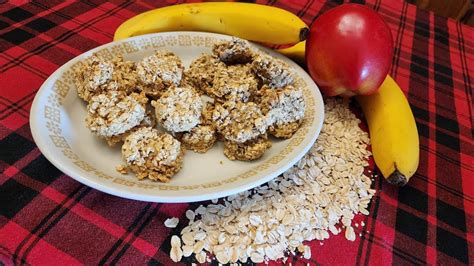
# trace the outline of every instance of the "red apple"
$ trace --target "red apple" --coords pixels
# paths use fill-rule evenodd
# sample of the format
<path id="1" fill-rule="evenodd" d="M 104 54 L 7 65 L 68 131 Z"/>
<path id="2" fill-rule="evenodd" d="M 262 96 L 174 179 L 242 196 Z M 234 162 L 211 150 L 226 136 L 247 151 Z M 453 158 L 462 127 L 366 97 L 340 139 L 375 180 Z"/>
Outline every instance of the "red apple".
<path id="1" fill-rule="evenodd" d="M 357 4 L 343 4 L 328 11 L 315 20 L 310 29 L 310 33 L 306 43 L 306 60 L 310 74 L 323 92 L 329 96 L 342 95 L 340 96 L 367 95 L 376 92 L 387 75 L 391 64 L 393 52 L 393 42 L 391 32 L 381 16 L 371 9 L 365 6 Z"/>

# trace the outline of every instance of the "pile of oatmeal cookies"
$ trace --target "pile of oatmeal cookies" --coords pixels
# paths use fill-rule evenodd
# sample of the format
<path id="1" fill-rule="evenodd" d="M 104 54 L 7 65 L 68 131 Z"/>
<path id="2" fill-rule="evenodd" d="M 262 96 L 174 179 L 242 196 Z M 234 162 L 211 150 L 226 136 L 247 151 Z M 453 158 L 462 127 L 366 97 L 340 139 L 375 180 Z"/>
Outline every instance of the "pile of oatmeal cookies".
<path id="1" fill-rule="evenodd" d="M 204 54 L 194 60 L 187 70 L 183 65 L 180 58 L 170 51 L 160 50 L 138 62 L 126 61 L 121 56 L 108 61 L 96 54 L 88 58 L 74 73 L 78 96 L 87 102 L 87 110 L 86 125 L 93 134 L 103 139 L 111 146 L 122 143 L 122 156 L 126 164 L 117 168 L 118 172 L 125 173 L 129 170 L 133 171 L 140 180 L 146 178 L 167 183 L 181 168 L 186 148 L 201 153 L 207 152 L 218 140 L 224 142 L 224 153 L 229 159 L 246 161 L 260 158 L 271 145 L 269 135 L 279 138 L 289 138 L 300 128 L 305 112 L 305 104 L 302 89 L 296 86 L 294 74 L 286 63 L 263 52 L 253 49 L 247 41 L 235 38 L 230 41 L 224 41 L 214 45 L 211 54 Z"/>

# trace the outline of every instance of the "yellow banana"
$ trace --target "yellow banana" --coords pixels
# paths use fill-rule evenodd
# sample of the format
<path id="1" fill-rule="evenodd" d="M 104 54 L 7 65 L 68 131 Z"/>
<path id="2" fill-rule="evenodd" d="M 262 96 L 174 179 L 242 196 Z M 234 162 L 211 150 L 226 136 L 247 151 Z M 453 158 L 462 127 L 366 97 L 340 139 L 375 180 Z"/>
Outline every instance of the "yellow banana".
<path id="1" fill-rule="evenodd" d="M 377 93 L 367 96 L 357 96 L 356 98 L 362 108 L 368 124 L 372 148 L 373 156 L 376 164 L 388 182 L 397 185 L 405 185 L 416 171 L 418 167 L 419 159 L 419 138 L 415 120 L 408 102 L 402 91 L 393 79 L 388 74 Z"/>
<path id="2" fill-rule="evenodd" d="M 200 3 L 175 5 L 156 9 L 143 13 L 129 19 L 119 26 L 114 35 L 114 40 L 118 40 L 126 38 L 150 33 L 170 31 L 202 31 L 226 34 L 235 36 L 252 41 L 273 44 L 293 44 L 306 39 L 309 30 L 306 24 L 299 18 L 295 15 L 285 10 L 279 8 L 263 5 L 244 3 L 219 3 Z"/>
<path id="3" fill-rule="evenodd" d="M 300 64 L 305 65 L 305 47 L 306 41 L 302 41 L 290 47 L 281 49 L 277 49 L 276 51 L 286 56 L 291 59 Z"/>

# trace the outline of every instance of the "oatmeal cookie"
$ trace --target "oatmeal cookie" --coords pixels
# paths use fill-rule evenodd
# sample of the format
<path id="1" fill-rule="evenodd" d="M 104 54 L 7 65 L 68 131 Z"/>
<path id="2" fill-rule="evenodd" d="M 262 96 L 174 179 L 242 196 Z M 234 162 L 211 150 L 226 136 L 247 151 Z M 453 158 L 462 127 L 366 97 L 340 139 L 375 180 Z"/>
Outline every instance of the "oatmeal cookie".
<path id="1" fill-rule="evenodd" d="M 255 139 L 247 141 L 243 143 L 239 143 L 231 141 L 226 140 L 224 143 L 224 154 L 231 160 L 237 160 L 246 161 L 255 160 L 259 158 L 263 155 L 265 151 L 271 147 L 271 143 L 267 138 L 266 134 L 264 134 Z"/>
<path id="2" fill-rule="evenodd" d="M 206 102 L 202 104 L 204 105 L 203 106 L 201 118 L 201 124 L 209 125 L 213 125 L 212 114 L 215 108 L 215 104 L 212 102 Z"/>
<path id="3" fill-rule="evenodd" d="M 153 98 L 158 98 L 169 86 L 178 86 L 181 81 L 184 69 L 184 67 L 179 57 L 178 57 L 172 52 L 164 50 L 158 50 L 153 55 L 146 57 L 137 64 L 137 74 L 143 86 L 142 90 L 145 91 L 146 95 Z"/>
<path id="4" fill-rule="evenodd" d="M 142 94 L 133 93 L 129 95 L 120 91 L 108 91 L 108 92 L 101 94 L 92 97 L 87 107 L 86 126 L 96 135 L 107 140 L 110 146 L 118 142 L 124 134 L 140 124 L 145 118 L 147 98 Z"/>
<path id="5" fill-rule="evenodd" d="M 214 56 L 207 54 L 203 54 L 192 62 L 189 67 L 184 76 L 189 83 L 200 92 L 205 94 L 209 93 L 213 83 L 215 72 L 216 74 L 217 69 L 221 68 L 225 66 L 225 64 L 221 62 Z"/>
<path id="6" fill-rule="evenodd" d="M 260 53 L 259 55 L 255 57 L 252 63 L 252 70 L 263 82 L 271 87 L 278 88 L 288 85 L 292 84 L 294 80 L 294 75 L 287 64 L 281 60 L 264 53 Z"/>
<path id="7" fill-rule="evenodd" d="M 156 118 L 159 124 L 172 133 L 184 132 L 190 130 L 200 122 L 202 107 L 202 102 L 198 93 L 190 87 L 171 87 L 157 100 L 151 102 L 155 109 Z"/>
<path id="8" fill-rule="evenodd" d="M 130 170 L 136 173 L 138 179 L 148 178 L 155 181 L 166 182 L 181 169 L 184 155 L 184 149 L 181 145 L 180 142 L 167 133 L 161 134 L 156 129 L 149 127 L 144 127 L 132 133 L 126 138 L 122 148 L 122 156 Z"/>
<path id="9" fill-rule="evenodd" d="M 246 102 L 248 103 L 228 101 L 223 104 L 217 104 L 212 114 L 212 120 L 217 129 L 219 134 L 220 134 L 227 140 L 239 143 L 243 143 L 256 138 L 266 132 L 267 126 L 266 120 L 258 105 L 252 102 Z"/>
<path id="10" fill-rule="evenodd" d="M 251 62 L 253 57 L 253 53 L 249 44 L 248 41 L 243 40 L 238 38 L 234 38 L 230 41 L 223 41 L 215 44 L 212 50 L 214 55 L 218 57 L 220 61 L 221 61 L 227 64 L 243 64 Z"/>
<path id="11" fill-rule="evenodd" d="M 124 61 L 122 57 L 113 58 L 113 60 L 107 61 L 96 55 L 91 55 L 73 74 L 78 96 L 85 101 L 89 101 L 94 96 L 111 90 L 118 91 L 123 91 L 128 94 L 138 90 L 138 82 L 135 70 L 134 63 L 130 61 Z"/>
<path id="12" fill-rule="evenodd" d="M 217 101 L 221 102 L 230 101 L 248 102 L 258 89 L 258 81 L 252 72 L 249 65 L 231 65 L 218 68 L 214 76 L 213 84 L 207 96 L 213 97 Z"/>
<path id="13" fill-rule="evenodd" d="M 141 85 L 137 73 L 136 68 L 136 64 L 131 61 L 126 61 L 120 56 L 113 59 L 112 61 L 114 68 L 112 76 L 112 81 L 107 88 L 110 90 L 116 90 L 123 91 L 127 94 L 134 92 L 139 92 L 141 89 Z"/>
<path id="14" fill-rule="evenodd" d="M 191 129 L 191 131 L 184 133 L 180 138 L 180 140 L 184 146 L 188 149 L 192 150 L 199 153 L 204 153 L 208 151 L 214 144 L 217 139 L 216 132 L 215 128 L 211 125 L 199 125 Z"/>
<path id="15" fill-rule="evenodd" d="M 153 112 L 147 109 L 145 115 L 143 119 L 140 124 L 125 132 L 124 133 L 112 136 L 105 139 L 107 143 L 109 146 L 113 146 L 118 143 L 123 142 L 128 135 L 134 132 L 143 127 L 155 127 L 156 125 L 156 121 Z"/>
<path id="16" fill-rule="evenodd" d="M 285 138 L 290 138 L 299 128 L 303 120 L 305 113 L 305 108 L 306 108 L 302 90 L 289 85 L 283 88 L 275 89 L 265 86 L 261 90 L 261 95 L 260 104 L 262 111 L 266 117 L 269 127 L 268 129 L 269 133 L 276 137 Z"/>

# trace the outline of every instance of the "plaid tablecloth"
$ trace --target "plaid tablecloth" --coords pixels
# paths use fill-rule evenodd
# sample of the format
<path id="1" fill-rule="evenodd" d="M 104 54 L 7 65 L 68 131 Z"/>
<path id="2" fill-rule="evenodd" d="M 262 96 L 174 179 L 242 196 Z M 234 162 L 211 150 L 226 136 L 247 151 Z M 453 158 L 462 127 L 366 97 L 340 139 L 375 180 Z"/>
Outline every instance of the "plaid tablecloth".
<path id="1" fill-rule="evenodd" d="M 111 41 L 116 28 L 120 23 L 136 14 L 174 1 L 157 3 L 153 1 L 125 2 L 92 1 L 82 2 L 45 1 L 30 3 L 26 1 L 0 1 L 0 8 L 0 201 L 0 261 L 5 264 L 60 264 L 64 265 L 110 263 L 133 264 L 169 264 L 170 236 L 180 230 L 166 228 L 162 221 L 171 216 L 183 217 L 187 207 L 195 208 L 197 204 L 154 204 L 123 199 L 105 194 L 80 184 L 51 165 L 41 154 L 32 139 L 28 122 L 30 106 L 38 88 L 53 71 L 73 57 L 97 46 Z M 474 70 L 474 29 L 420 10 L 402 1 L 370 1 L 359 1 L 378 11 L 389 25 L 394 37 L 395 49 L 391 74 L 405 91 L 415 115 L 420 136 L 421 154 L 419 170 L 406 187 L 399 188 L 388 185 L 382 178 L 376 178 L 374 185 L 377 192 L 370 206 L 370 215 L 356 218 L 365 222 L 365 227 L 355 229 L 362 236 L 352 243 L 339 234 L 323 242 L 311 242 L 312 260 L 292 258 L 293 264 L 444 264 L 474 264 L 474 175 L 472 74 Z M 310 24 L 318 15 L 343 1 L 306 1 L 284 0 L 259 3 L 278 6 L 295 13 Z"/>

